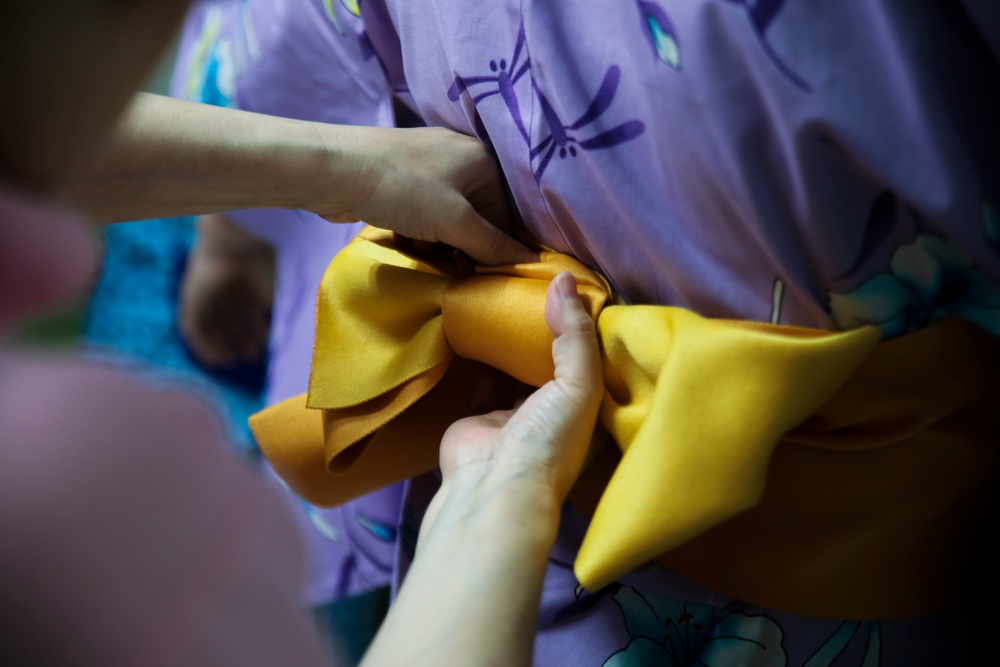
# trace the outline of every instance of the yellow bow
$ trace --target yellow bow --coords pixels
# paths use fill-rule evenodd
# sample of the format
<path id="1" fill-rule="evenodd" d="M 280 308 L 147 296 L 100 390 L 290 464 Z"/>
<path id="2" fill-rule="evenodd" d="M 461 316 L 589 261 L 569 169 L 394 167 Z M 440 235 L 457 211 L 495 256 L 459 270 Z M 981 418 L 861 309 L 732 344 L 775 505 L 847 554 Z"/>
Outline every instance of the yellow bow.
<path id="1" fill-rule="evenodd" d="M 547 283 L 561 271 L 571 271 L 597 324 L 604 363 L 605 392 L 600 419 L 622 451 L 622 459 L 601 497 L 575 564 L 576 576 L 587 589 L 596 590 L 638 566 L 757 504 L 764 490 L 769 459 L 779 439 L 829 400 L 859 367 L 880 340 L 877 327 L 833 332 L 739 321 L 706 319 L 679 307 L 617 305 L 606 279 L 566 255 L 544 251 L 538 264 L 468 268 L 455 263 L 419 259 L 397 250 L 391 234 L 369 229 L 333 260 L 320 286 L 313 368 L 307 401 L 301 396 L 262 412 L 251 421 L 261 449 L 290 487 L 310 502 L 330 506 L 435 467 L 439 437 L 466 406 L 470 368 L 462 359 L 485 363 L 536 387 L 552 378 L 551 337 L 543 318 Z"/>

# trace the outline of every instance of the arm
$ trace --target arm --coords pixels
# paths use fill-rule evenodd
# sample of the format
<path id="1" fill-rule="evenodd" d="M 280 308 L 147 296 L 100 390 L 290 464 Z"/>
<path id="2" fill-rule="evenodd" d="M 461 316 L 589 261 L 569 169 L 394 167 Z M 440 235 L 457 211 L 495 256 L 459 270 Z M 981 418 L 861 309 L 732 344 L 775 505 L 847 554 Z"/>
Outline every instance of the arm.
<path id="1" fill-rule="evenodd" d="M 361 220 L 420 240 L 448 242 L 483 262 L 531 261 L 535 256 L 501 232 L 494 224 L 507 229 L 509 218 L 504 189 L 496 164 L 477 140 L 440 129 L 405 130 L 330 125 L 278 118 L 139 93 L 87 172 L 63 188 L 62 196 L 80 206 L 100 222 L 209 213 L 244 208 L 294 208 L 312 211 L 336 223 Z"/>
<path id="2" fill-rule="evenodd" d="M 543 578 L 558 526 L 559 506 L 543 494 L 522 493 L 518 481 L 485 478 L 479 486 L 474 479 L 454 480 L 441 489 L 435 501 L 440 512 L 432 529 L 422 529 L 418 553 L 398 597 L 361 667 L 376 667 L 402 664 L 435 666 L 460 665 L 469 667 L 531 665 Z"/>
<path id="3" fill-rule="evenodd" d="M 533 394 L 520 408 L 463 420 L 450 427 L 442 443 L 442 487 L 429 508 L 420 535 L 416 557 L 395 604 L 364 661 L 363 667 L 386 665 L 530 665 L 543 578 L 557 530 L 561 505 L 584 464 L 602 394 L 600 361 L 593 322 L 580 304 L 572 278 L 564 273 L 552 281 L 547 304 L 547 320 L 556 337 L 553 349 L 557 377 Z"/>

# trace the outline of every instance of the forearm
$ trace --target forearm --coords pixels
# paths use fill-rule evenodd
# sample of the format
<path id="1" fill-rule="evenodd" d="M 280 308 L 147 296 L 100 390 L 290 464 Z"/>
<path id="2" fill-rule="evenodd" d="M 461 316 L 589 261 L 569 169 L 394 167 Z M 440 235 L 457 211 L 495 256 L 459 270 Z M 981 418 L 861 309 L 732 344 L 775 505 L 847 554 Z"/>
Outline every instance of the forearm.
<path id="1" fill-rule="evenodd" d="M 336 209 L 338 192 L 348 194 L 358 186 L 358 129 L 290 120 L 181 101 L 147 94 L 138 94 L 104 147 L 83 175 L 63 189 L 62 196 L 87 211 L 98 222 L 207 213 L 245 208 L 309 208 L 323 200 Z"/>
<path id="2" fill-rule="evenodd" d="M 310 211 L 332 222 L 362 221 L 422 241 L 447 243 L 488 265 L 538 261 L 536 255 L 504 233 L 511 223 L 504 186 L 495 161 L 479 140 L 439 128 L 404 129 L 333 125 L 293 120 L 213 107 L 146 94 L 137 95 L 97 156 L 80 168 L 77 178 L 63 184 L 56 194 L 101 223 L 148 218 L 204 214 L 252 208 L 290 208 Z"/>
<path id="3" fill-rule="evenodd" d="M 551 493 L 535 493 L 514 481 L 494 484 L 490 481 L 468 483 L 461 481 L 453 483 L 446 482 L 430 507 L 421 534 L 417 555 L 397 600 L 362 666 L 367 667 L 402 664 L 435 666 L 460 665 L 464 667 L 530 665 L 544 575 L 558 525 L 559 505 Z"/>
<path id="4" fill-rule="evenodd" d="M 572 275 L 564 271 L 550 283 L 546 303 L 546 321 L 555 337 L 552 346 L 555 377 L 512 410 L 496 410 L 457 421 L 443 435 L 440 452 L 443 486 L 429 506 L 422 525 L 416 557 L 396 601 L 362 667 L 409 665 L 480 667 L 531 665 L 544 575 L 558 528 L 561 506 L 584 464 L 603 394 L 601 362 L 593 319 L 583 306 Z"/>

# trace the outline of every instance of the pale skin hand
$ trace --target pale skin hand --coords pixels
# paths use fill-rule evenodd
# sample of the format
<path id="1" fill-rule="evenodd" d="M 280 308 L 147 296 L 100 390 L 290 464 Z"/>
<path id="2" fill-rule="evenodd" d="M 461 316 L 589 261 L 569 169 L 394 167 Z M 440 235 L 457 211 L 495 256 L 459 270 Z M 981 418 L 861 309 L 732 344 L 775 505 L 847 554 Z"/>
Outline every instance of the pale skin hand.
<path id="1" fill-rule="evenodd" d="M 603 393 L 601 365 L 593 322 L 580 302 L 571 276 L 562 273 L 550 286 L 545 316 L 554 334 L 555 379 L 538 390 L 515 410 L 500 411 L 459 421 L 446 432 L 441 447 L 442 487 L 430 505 L 422 526 L 416 557 L 395 604 L 361 666 L 403 665 L 434 666 L 460 665 L 464 667 L 530 665 L 544 572 L 558 527 L 560 507 L 583 466 Z"/>
<path id="2" fill-rule="evenodd" d="M 498 165 L 478 140 L 441 129 L 398 129 L 339 126 L 286 119 L 186 102 L 142 93 L 135 98 L 96 158 L 83 166 L 80 175 L 62 185 L 61 197 L 83 208 L 100 222 L 201 214 L 249 208 L 294 208 L 315 212 L 333 221 L 363 221 L 421 241 L 445 241 L 484 263 L 495 264 L 537 260 L 536 256 L 504 233 L 512 225 Z"/>
<path id="3" fill-rule="evenodd" d="M 572 275 L 563 272 L 550 285 L 546 303 L 546 321 L 555 338 L 552 351 L 555 368 L 555 378 L 533 393 L 517 409 L 498 411 L 462 420 L 451 426 L 444 436 L 441 447 L 441 466 L 445 481 L 456 475 L 475 476 L 503 471 L 523 482 L 532 482 L 552 492 L 557 504 L 561 504 L 579 475 L 586 458 L 603 394 L 601 363 L 593 320 L 581 304 Z"/>
<path id="4" fill-rule="evenodd" d="M 417 240 L 445 243 L 465 251 L 476 259 L 512 255 L 515 250 L 503 230 L 510 230 L 511 220 L 504 186 L 495 161 L 479 140 L 440 128 L 395 129 L 358 127 L 349 129 L 351 134 L 349 152 L 357 146 L 355 161 L 360 173 L 359 182 L 346 201 L 334 200 L 326 211 L 315 205 L 311 210 L 334 222 L 352 222 L 360 220 Z M 533 254 L 520 252 L 518 260 L 533 261 L 537 259 Z"/>

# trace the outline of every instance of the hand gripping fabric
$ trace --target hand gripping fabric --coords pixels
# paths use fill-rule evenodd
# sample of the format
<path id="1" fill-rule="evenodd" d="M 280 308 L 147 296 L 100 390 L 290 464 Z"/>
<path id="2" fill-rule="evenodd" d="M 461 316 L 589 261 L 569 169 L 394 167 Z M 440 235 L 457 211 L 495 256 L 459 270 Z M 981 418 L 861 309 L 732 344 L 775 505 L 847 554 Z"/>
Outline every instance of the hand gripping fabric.
<path id="1" fill-rule="evenodd" d="M 769 460 L 779 438 L 824 405 L 855 372 L 879 341 L 879 331 L 872 326 L 842 333 L 705 318 L 684 309 L 659 306 L 626 306 L 616 303 L 606 279 L 566 255 L 544 251 L 538 264 L 466 268 L 455 262 L 418 259 L 397 249 L 391 234 L 369 228 L 331 262 L 319 292 L 315 349 L 309 392 L 259 413 L 251 422 L 263 452 L 289 486 L 309 502 L 332 506 L 377 488 L 434 469 L 442 431 L 467 411 L 473 361 L 487 364 L 537 387 L 552 378 L 551 337 L 543 315 L 548 282 L 561 271 L 571 271 L 598 330 L 604 363 L 605 393 L 599 417 L 623 454 L 601 497 L 574 568 L 584 587 L 594 591 L 637 566 L 756 505 L 764 492 Z"/>

